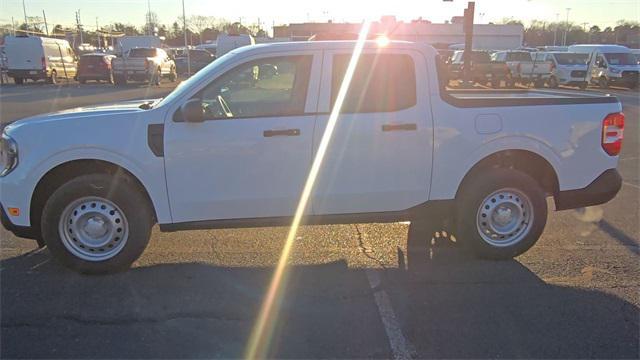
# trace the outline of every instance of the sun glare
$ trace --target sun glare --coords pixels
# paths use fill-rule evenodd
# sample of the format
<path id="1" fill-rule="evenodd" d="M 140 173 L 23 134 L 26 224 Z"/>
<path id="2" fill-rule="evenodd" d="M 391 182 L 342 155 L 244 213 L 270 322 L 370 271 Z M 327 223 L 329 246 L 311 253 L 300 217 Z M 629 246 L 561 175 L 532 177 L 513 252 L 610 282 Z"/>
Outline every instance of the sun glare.
<path id="1" fill-rule="evenodd" d="M 385 47 L 390 43 L 390 39 L 385 35 L 382 35 L 376 38 L 376 42 L 379 47 Z"/>
<path id="2" fill-rule="evenodd" d="M 286 289 L 288 273 L 287 265 L 289 256 L 314 185 L 338 119 L 346 95 L 369 32 L 370 21 L 364 21 L 343 79 L 333 108 L 331 112 L 299 201 L 294 218 L 268 289 L 262 304 L 258 318 L 252 330 L 246 353 L 246 359 L 259 359 L 268 357 L 269 345 L 271 341 L 275 324 L 278 319 L 282 297 Z"/>

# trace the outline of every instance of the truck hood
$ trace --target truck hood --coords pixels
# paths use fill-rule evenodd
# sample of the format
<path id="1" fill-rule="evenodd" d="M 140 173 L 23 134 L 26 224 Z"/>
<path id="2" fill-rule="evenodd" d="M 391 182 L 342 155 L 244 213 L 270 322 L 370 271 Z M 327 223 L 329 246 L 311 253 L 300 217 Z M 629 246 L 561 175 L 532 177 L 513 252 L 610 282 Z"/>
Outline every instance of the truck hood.
<path id="1" fill-rule="evenodd" d="M 107 118 L 116 115 L 131 113 L 136 113 L 148 111 L 140 108 L 140 105 L 158 100 L 159 99 L 145 99 L 143 100 L 135 100 L 110 104 L 80 107 L 63 110 L 55 112 L 37 115 L 21 119 L 11 123 L 5 127 L 5 131 L 9 132 L 20 127 L 28 125 L 30 126 L 42 123 L 56 122 L 68 120 L 76 120 L 80 118 L 84 118 L 103 117 Z"/>

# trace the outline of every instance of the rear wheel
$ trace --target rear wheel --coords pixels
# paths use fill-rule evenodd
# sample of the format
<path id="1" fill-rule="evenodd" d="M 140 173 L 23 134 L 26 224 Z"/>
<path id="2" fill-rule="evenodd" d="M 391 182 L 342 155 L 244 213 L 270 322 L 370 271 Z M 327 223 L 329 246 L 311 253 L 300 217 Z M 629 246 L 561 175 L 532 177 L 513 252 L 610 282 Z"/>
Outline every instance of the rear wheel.
<path id="1" fill-rule="evenodd" d="M 548 86 L 551 88 L 558 88 L 559 84 L 555 76 L 551 76 L 548 81 Z"/>
<path id="2" fill-rule="evenodd" d="M 78 79 L 78 80 L 80 84 L 86 84 L 86 81 L 88 80 L 81 78 Z"/>
<path id="3" fill-rule="evenodd" d="M 535 180 L 529 176 L 518 171 L 506 169 L 492 169 L 490 174 L 479 176 L 474 182 L 462 189 L 458 202 L 457 226 L 461 241 L 469 245 L 478 257 L 492 259 L 509 259 L 523 253 L 536 243 L 546 225 L 547 209 L 545 194 Z"/>
<path id="4" fill-rule="evenodd" d="M 78 177 L 64 184 L 53 193 L 44 206 L 41 225 L 43 238 L 54 257 L 66 266 L 81 273 L 108 273 L 127 269 L 143 252 L 148 242 L 153 222 L 153 215 L 146 198 L 133 180 L 125 176 L 116 177 L 106 174 L 91 174 Z"/>
<path id="5" fill-rule="evenodd" d="M 175 68 L 172 68 L 170 73 L 169 78 L 170 82 L 175 82 L 177 79 L 177 73 Z"/>
<path id="6" fill-rule="evenodd" d="M 538 79 L 534 81 L 534 88 L 540 88 L 544 87 L 544 80 L 540 79 Z"/>
<path id="7" fill-rule="evenodd" d="M 116 76 L 114 75 L 113 77 L 114 83 L 117 87 L 118 86 L 126 85 L 127 81 L 127 79 L 123 76 L 120 75 Z"/>
<path id="8" fill-rule="evenodd" d="M 580 90 L 584 90 L 586 89 L 588 85 L 587 82 L 583 82 L 581 83 L 580 83 L 578 87 L 579 87 Z"/>
<path id="9" fill-rule="evenodd" d="M 22 85 L 24 83 L 24 79 L 19 77 L 15 77 L 14 79 L 14 83 L 18 85 Z"/>
<path id="10" fill-rule="evenodd" d="M 501 81 L 496 75 L 492 75 L 491 82 L 492 89 L 493 88 L 500 88 L 501 82 Z"/>

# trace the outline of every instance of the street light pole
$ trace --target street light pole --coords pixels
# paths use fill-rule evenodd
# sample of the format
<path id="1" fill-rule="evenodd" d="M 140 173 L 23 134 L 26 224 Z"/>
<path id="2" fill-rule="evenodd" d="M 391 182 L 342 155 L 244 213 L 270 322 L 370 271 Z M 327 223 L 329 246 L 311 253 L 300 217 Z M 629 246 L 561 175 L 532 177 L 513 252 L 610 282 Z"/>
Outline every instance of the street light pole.
<path id="1" fill-rule="evenodd" d="M 563 46 L 566 46 L 568 32 L 569 30 L 569 13 L 571 9 L 572 8 L 566 8 L 566 19 L 564 36 L 563 41 Z"/>
<path id="2" fill-rule="evenodd" d="M 554 38 L 553 45 L 556 46 L 557 40 L 557 33 L 558 27 L 559 13 L 556 13 L 556 23 L 554 25 Z"/>
<path id="3" fill-rule="evenodd" d="M 187 72 L 189 78 L 191 74 L 190 57 L 189 50 L 187 40 L 187 35 L 186 18 L 185 5 L 184 0 L 182 0 L 183 20 L 183 25 L 184 41 L 185 49 L 187 57 Z"/>

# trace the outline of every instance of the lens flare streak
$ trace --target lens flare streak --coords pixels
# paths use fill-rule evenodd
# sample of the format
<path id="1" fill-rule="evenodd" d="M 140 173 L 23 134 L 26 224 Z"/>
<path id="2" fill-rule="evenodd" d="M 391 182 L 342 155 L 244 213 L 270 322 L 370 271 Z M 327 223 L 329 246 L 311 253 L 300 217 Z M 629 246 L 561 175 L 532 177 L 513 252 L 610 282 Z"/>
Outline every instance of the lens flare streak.
<path id="1" fill-rule="evenodd" d="M 274 327 L 279 314 L 280 303 L 286 287 L 288 273 L 287 268 L 288 259 L 318 174 L 328 147 L 343 104 L 359 59 L 365 44 L 369 31 L 370 21 L 364 21 L 336 99 L 306 181 L 286 240 L 277 265 L 261 307 L 259 315 L 251 334 L 246 353 L 246 358 L 251 359 L 266 358 Z"/>

